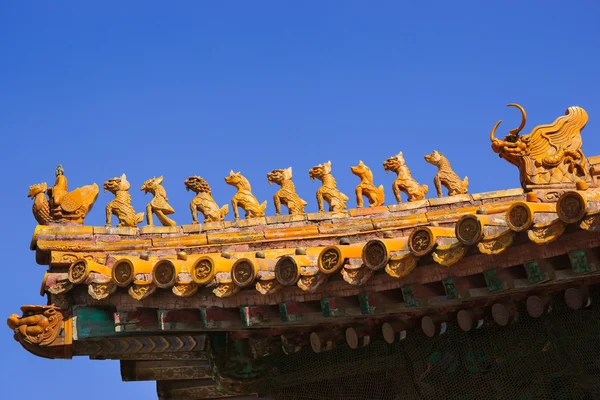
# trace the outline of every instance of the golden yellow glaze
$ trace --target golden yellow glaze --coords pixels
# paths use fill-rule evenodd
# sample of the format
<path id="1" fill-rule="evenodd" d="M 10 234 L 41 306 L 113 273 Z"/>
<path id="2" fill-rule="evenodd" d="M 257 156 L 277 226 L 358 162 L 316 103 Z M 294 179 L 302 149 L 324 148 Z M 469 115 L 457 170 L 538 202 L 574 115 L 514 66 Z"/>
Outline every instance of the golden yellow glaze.
<path id="1" fill-rule="evenodd" d="M 510 229 L 505 229 L 507 230 L 498 234 L 484 237 L 481 240 L 478 244 L 478 248 L 481 253 L 491 255 L 500 253 L 504 251 L 511 246 L 513 242 L 516 235 L 514 231 Z"/>
<path id="2" fill-rule="evenodd" d="M 449 267 L 456 263 L 466 255 L 468 248 L 460 243 L 455 243 L 450 245 L 438 246 L 435 249 L 432 253 L 432 257 L 435 262 L 439 264 L 444 266 Z"/>
<path id="3" fill-rule="evenodd" d="M 563 234 L 566 228 L 566 224 L 558 218 L 548 223 L 540 224 L 534 224 L 528 231 L 528 238 L 533 242 L 537 244 L 545 244 L 556 240 L 559 236 Z"/>
<path id="4" fill-rule="evenodd" d="M 307 255 L 296 255 L 286 255 L 279 258 L 275 265 L 275 277 L 279 283 L 285 286 L 290 286 L 296 284 L 301 275 L 302 268 L 316 266 L 316 257 Z"/>
<path id="5" fill-rule="evenodd" d="M 409 237 L 409 248 L 412 254 L 416 256 L 423 256 L 433 250 L 436 245 L 438 237 L 448 237 L 452 238 L 456 236 L 453 228 L 435 227 L 419 227 L 412 231 Z"/>
<path id="6" fill-rule="evenodd" d="M 416 267 L 420 257 L 414 255 L 410 253 L 401 256 L 397 256 L 391 257 L 385 269 L 386 273 L 392 277 L 400 279 L 404 278 L 406 276 Z"/>
<path id="7" fill-rule="evenodd" d="M 376 187 L 373 182 L 373 174 L 370 168 L 363 163 L 363 161 L 359 161 L 358 165 L 350 167 L 352 174 L 360 178 L 361 182 L 357 185 L 355 190 L 357 205 L 358 209 L 364 207 L 363 196 L 366 197 L 369 202 L 370 207 L 377 207 L 383 205 L 385 201 L 385 194 L 383 185 Z"/>
<path id="8" fill-rule="evenodd" d="M 154 196 L 151 202 L 146 206 L 146 217 L 148 226 L 154 226 L 152 215 L 154 212 L 163 226 L 176 226 L 176 222 L 166 216 L 174 213 L 174 209 L 168 204 L 168 199 L 166 195 L 166 191 L 162 185 L 163 177 L 155 177 L 144 182 L 144 183 L 140 189 L 146 193 L 150 193 Z"/>
<path id="9" fill-rule="evenodd" d="M 239 220 L 238 207 L 242 208 L 245 212 L 245 218 L 264 217 L 264 212 L 268 203 L 265 200 L 261 205 L 251 191 L 251 187 L 249 181 L 239 172 L 235 173 L 231 170 L 229 176 L 225 177 L 225 182 L 229 185 L 236 187 L 237 191 L 232 200 L 232 204 L 235 220 Z"/>
<path id="10" fill-rule="evenodd" d="M 337 272 L 345 263 L 348 258 L 356 258 L 360 259 L 362 256 L 362 250 L 364 243 L 359 244 L 326 246 L 320 253 L 318 257 L 318 266 L 320 271 L 325 274 L 331 274 Z"/>
<path id="11" fill-rule="evenodd" d="M 111 276 L 111 269 L 101 264 L 85 259 L 76 260 L 69 268 L 68 276 L 69 282 L 76 284 L 80 284 L 84 282 L 92 272 L 100 274 L 109 277 Z"/>
<path id="12" fill-rule="evenodd" d="M 340 212 L 346 209 L 347 196 L 337 189 L 337 185 L 335 180 L 331 173 L 331 162 L 329 161 L 326 163 L 320 164 L 314 167 L 309 170 L 309 177 L 313 182 L 315 178 L 323 182 L 321 186 L 317 191 L 316 194 L 319 212 L 324 212 L 324 201 L 328 203 L 329 207 L 328 211 L 333 212 Z"/>
<path id="13" fill-rule="evenodd" d="M 129 193 L 130 183 L 127 181 L 125 173 L 120 177 L 111 178 L 104 183 L 104 192 L 109 191 L 115 195 L 115 199 L 108 203 L 106 207 L 106 226 L 110 228 L 111 224 L 112 215 L 115 215 L 119 221 L 116 227 L 136 227 L 143 219 L 144 213 L 138 213 L 136 214 L 131 203 L 131 198 Z"/>
<path id="14" fill-rule="evenodd" d="M 512 231 L 520 232 L 528 229 L 533 225 L 535 213 L 552 213 L 556 212 L 556 204 L 553 203 L 516 202 L 506 211 L 506 218 L 507 224 Z"/>
<path id="15" fill-rule="evenodd" d="M 593 208 L 597 209 L 600 201 L 600 191 L 596 190 L 590 190 L 586 191 L 569 191 L 562 194 L 559 198 L 556 204 L 556 210 L 559 218 L 564 222 L 568 224 L 572 223 L 576 223 L 583 219 L 586 214 Z M 595 207 L 591 206 L 590 202 L 596 202 Z"/>
<path id="16" fill-rule="evenodd" d="M 7 324 L 10 329 L 14 331 L 14 338 L 22 344 L 22 346 L 33 354 L 43 357 L 50 358 L 71 358 L 72 331 L 71 324 L 71 319 L 67 311 L 59 308 L 54 305 L 40 306 L 27 305 L 21 307 L 22 317 L 19 317 L 16 313 L 8 317 Z"/>
<path id="17" fill-rule="evenodd" d="M 385 268 L 387 265 L 391 256 L 391 252 L 404 251 L 409 252 L 408 240 L 407 236 L 402 238 L 392 239 L 375 239 L 366 243 L 362 250 L 362 254 L 361 254 L 363 262 L 367 267 L 373 270 L 379 270 Z"/>
<path id="18" fill-rule="evenodd" d="M 276 211 L 276 215 L 281 215 L 281 206 L 282 204 L 287 207 L 290 215 L 299 214 L 305 214 L 304 208 L 308 203 L 299 197 L 299 196 L 296 192 L 295 186 L 292 181 L 292 168 L 290 167 L 286 169 L 277 169 L 272 171 L 267 174 L 267 177 L 269 184 L 274 183 L 282 187 L 276 192 L 273 199 Z"/>
<path id="19" fill-rule="evenodd" d="M 151 283 L 143 283 L 145 284 L 137 283 L 133 283 L 128 290 L 128 294 L 133 298 L 138 301 L 150 296 L 156 291 L 157 287 Z"/>
<path id="20" fill-rule="evenodd" d="M 350 269 L 348 268 L 341 268 L 341 274 L 344 280 L 349 284 L 355 286 L 362 286 L 367 283 L 372 276 L 374 271 L 370 269 L 365 266 L 361 266 L 363 267 Z"/>
<path id="21" fill-rule="evenodd" d="M 409 202 L 423 200 L 428 192 L 428 186 L 424 184 L 420 186 L 417 181 L 413 178 L 409 169 L 406 165 L 402 151 L 396 155 L 389 158 L 383 163 L 384 169 L 386 172 L 391 171 L 396 173 L 397 177 L 392 186 L 395 197 L 398 204 L 402 203 L 401 196 L 402 192 L 406 194 Z"/>
<path id="22" fill-rule="evenodd" d="M 40 225 L 47 225 L 53 223 L 73 223 L 82 224 L 87 214 L 92 208 L 95 201 L 98 195 L 99 189 L 96 183 L 78 188 L 70 192 L 68 190 L 67 178 L 65 177 L 63 168 L 60 164 L 56 170 L 56 180 L 53 188 L 47 189 L 47 183 L 43 183 L 30 186 L 28 196 L 33 199 L 33 204 L 32 211 L 37 221 Z"/>
<path id="23" fill-rule="evenodd" d="M 588 119 L 587 111 L 580 107 L 568 107 L 565 116 L 557 118 L 553 124 L 536 126 L 529 135 L 520 136 L 520 132 L 526 124 L 526 114 L 524 108 L 517 104 L 507 104 L 519 109 L 523 117 L 519 127 L 511 130 L 503 140 L 495 138 L 495 133 L 502 120 L 498 121 L 491 131 L 490 136 L 493 151 L 512 164 L 519 168 L 522 186 L 558 183 L 575 183 L 580 181 L 591 182 L 590 166 L 581 148 L 582 144 L 581 132 L 587 123 Z"/>
<path id="24" fill-rule="evenodd" d="M 600 223 L 600 211 L 593 211 L 595 212 L 588 213 L 583 219 L 579 225 L 581 229 L 588 230 L 595 230 L 598 225 L 599 227 Z"/>
<path id="25" fill-rule="evenodd" d="M 231 269 L 231 278 L 235 285 L 243 288 L 251 285 L 256 279 L 259 271 L 269 271 L 273 272 L 273 280 L 274 278 L 274 271 L 276 260 L 272 258 L 242 257 L 237 259 Z"/>
<path id="26" fill-rule="evenodd" d="M 161 259 L 155 263 L 152 272 L 152 280 L 155 285 L 160 288 L 165 288 L 172 287 L 176 282 L 177 284 L 179 274 L 183 271 L 187 272 L 188 270 L 186 265 L 186 261 L 182 260 Z"/>
<path id="27" fill-rule="evenodd" d="M 267 229 L 264 231 L 265 239 L 286 239 L 295 238 L 316 236 L 319 234 L 319 230 L 317 226 L 303 226 L 299 227 L 295 227 L 272 229 Z"/>
<path id="28" fill-rule="evenodd" d="M 211 189 L 208 183 L 202 178 L 198 176 L 190 176 L 184 183 L 187 191 L 191 190 L 196 194 L 195 198 L 190 202 L 190 208 L 192 216 L 193 224 L 198 224 L 197 211 L 203 214 L 205 223 L 210 222 L 219 222 L 223 221 L 229 210 L 229 205 L 224 205 L 220 208 L 211 195 Z"/>
<path id="29" fill-rule="evenodd" d="M 465 177 L 462 181 L 452 169 L 448 160 L 441 152 L 434 150 L 432 153 L 424 157 L 427 162 L 437 167 L 438 171 L 434 179 L 434 183 L 438 197 L 443 197 L 442 186 L 446 187 L 448 191 L 448 196 L 458 195 L 467 193 L 468 181 L 468 177 Z"/>
<path id="30" fill-rule="evenodd" d="M 455 236 L 459 242 L 466 246 L 470 246 L 478 243 L 484 237 L 484 228 L 486 225 L 497 226 L 507 226 L 505 215 L 501 214 L 484 215 L 478 214 L 466 214 L 458 220 L 455 226 Z"/>
<path id="31" fill-rule="evenodd" d="M 199 257 L 190 268 L 190 271 L 192 278 L 197 284 L 204 285 L 212 281 L 217 273 L 224 272 L 230 273 L 233 265 L 237 258 L 238 257 L 233 256 L 230 258 L 225 258 L 220 254 L 206 254 Z"/>

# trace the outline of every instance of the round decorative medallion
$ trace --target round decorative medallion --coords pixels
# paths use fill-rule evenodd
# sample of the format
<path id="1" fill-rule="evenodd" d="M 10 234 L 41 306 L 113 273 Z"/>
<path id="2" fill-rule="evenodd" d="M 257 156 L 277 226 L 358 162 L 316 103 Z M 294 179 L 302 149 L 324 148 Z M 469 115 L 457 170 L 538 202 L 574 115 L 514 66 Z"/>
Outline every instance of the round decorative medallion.
<path id="1" fill-rule="evenodd" d="M 87 263 L 83 260 L 78 260 L 71 265 L 69 269 L 68 276 L 69 281 L 74 284 L 79 284 L 83 283 L 89 274 Z"/>
<path id="2" fill-rule="evenodd" d="M 340 251 L 335 247 L 330 247 L 322 251 L 319 256 L 319 260 L 318 264 L 320 269 L 323 273 L 330 274 L 335 272 L 342 265 L 343 261 L 341 257 Z"/>
<path id="3" fill-rule="evenodd" d="M 522 231 L 528 228 L 531 223 L 529 210 L 523 205 L 518 204 L 513 206 L 512 206 L 508 213 L 507 222 L 512 229 L 516 231 Z"/>
<path id="4" fill-rule="evenodd" d="M 433 247 L 432 239 L 432 235 L 430 231 L 426 229 L 419 229 L 412 232 L 409 238 L 409 245 L 411 249 L 415 255 L 420 256 L 425 254 L 430 251 Z"/>
<path id="5" fill-rule="evenodd" d="M 567 192 L 560 197 L 557 203 L 557 213 L 559 217 L 563 222 L 568 223 L 575 223 L 580 221 L 585 216 L 586 210 L 586 205 L 584 199 L 577 193 L 571 193 Z"/>
<path id="6" fill-rule="evenodd" d="M 242 258 L 235 262 L 232 268 L 232 279 L 235 284 L 240 287 L 245 287 L 251 285 L 254 280 L 255 276 L 255 271 L 252 263 L 249 259 Z"/>
<path id="7" fill-rule="evenodd" d="M 193 268 L 192 272 L 194 281 L 198 283 L 205 283 L 209 279 L 213 269 L 213 264 L 211 260 L 207 258 L 204 258 L 197 261 Z"/>
<path id="8" fill-rule="evenodd" d="M 134 277 L 134 269 L 131 261 L 125 259 L 117 261 L 113 267 L 112 272 L 112 276 L 113 280 L 117 286 L 121 287 L 125 287 L 129 285 L 133 281 Z"/>
<path id="9" fill-rule="evenodd" d="M 457 222 L 455 232 L 457 238 L 462 244 L 467 245 L 474 245 L 481 239 L 483 232 L 481 224 L 476 216 L 470 215 L 465 215 Z"/>
<path id="10" fill-rule="evenodd" d="M 387 249 L 385 245 L 382 241 L 378 240 L 371 240 L 363 247 L 362 254 L 363 261 L 366 266 L 372 270 L 379 270 L 385 267 L 388 261 L 388 254 Z"/>
<path id="11" fill-rule="evenodd" d="M 154 268 L 153 273 L 153 280 L 158 287 L 162 288 L 166 288 L 172 286 L 175 282 L 176 277 L 176 273 L 175 268 L 172 262 L 168 260 L 162 260 L 157 263 Z"/>
<path id="12" fill-rule="evenodd" d="M 285 286 L 290 286 L 296 283 L 300 276 L 298 266 L 296 262 L 293 257 L 287 256 L 282 256 L 278 261 L 275 266 L 275 274 L 276 280 L 280 283 Z"/>

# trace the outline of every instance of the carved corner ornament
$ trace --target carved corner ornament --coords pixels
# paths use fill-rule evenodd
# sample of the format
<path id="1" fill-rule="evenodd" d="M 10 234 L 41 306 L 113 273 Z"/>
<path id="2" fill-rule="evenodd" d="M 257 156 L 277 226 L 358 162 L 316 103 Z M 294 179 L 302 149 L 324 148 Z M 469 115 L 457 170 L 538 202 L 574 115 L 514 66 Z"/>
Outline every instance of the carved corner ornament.
<path id="1" fill-rule="evenodd" d="M 138 213 L 136 214 L 131 203 L 131 198 L 129 193 L 130 183 L 127 181 L 125 173 L 120 177 L 112 178 L 106 181 L 103 186 L 105 192 L 108 191 L 115 195 L 115 199 L 108 203 L 106 207 L 106 226 L 110 227 L 113 214 L 119 219 L 118 227 L 137 227 L 138 224 L 142 222 L 144 213 Z"/>
<path id="2" fill-rule="evenodd" d="M 361 182 L 357 186 L 355 190 L 357 205 L 358 209 L 364 207 L 363 200 L 363 196 L 367 198 L 371 207 L 380 206 L 384 204 L 385 200 L 384 188 L 383 185 L 376 187 L 373 182 L 373 174 L 370 168 L 363 163 L 363 161 L 359 161 L 358 165 L 350 167 L 352 174 L 360 178 Z"/>
<path id="3" fill-rule="evenodd" d="M 428 192 L 429 189 L 427 185 L 419 185 L 417 181 L 413 178 L 409 169 L 406 165 L 402 151 L 396 155 L 389 158 L 383 163 L 384 169 L 387 172 L 391 171 L 397 174 L 397 177 L 392 186 L 394 195 L 399 205 L 402 202 L 401 193 L 405 193 L 409 202 L 414 201 L 423 200 Z"/>
<path id="4" fill-rule="evenodd" d="M 492 150 L 508 162 L 518 167 L 522 185 L 525 189 L 540 185 L 553 184 L 563 184 L 583 182 L 592 183 L 589 163 L 582 150 L 582 141 L 581 132 L 587 124 L 588 118 L 587 112 L 582 107 L 569 107 L 566 111 L 565 116 L 558 117 L 552 124 L 536 126 L 529 135 L 519 135 L 526 123 L 526 114 L 524 108 L 517 104 L 507 104 L 520 110 L 522 117 L 521 124 L 517 128 L 510 130 L 503 140 L 495 137 L 495 133 L 502 120 L 498 121 L 490 133 L 490 139 L 492 143 Z"/>
<path id="5" fill-rule="evenodd" d="M 184 181 L 186 190 L 194 192 L 196 195 L 190 203 L 190 212 L 191 210 L 193 224 L 198 224 L 198 218 L 197 213 L 200 212 L 204 217 L 204 222 L 222 222 L 229 211 L 229 207 L 227 204 L 220 207 L 212 197 L 211 189 L 206 180 L 198 176 L 191 176 Z"/>
<path id="6" fill-rule="evenodd" d="M 146 217 L 148 226 L 154 226 L 152 215 L 155 214 L 163 226 L 176 226 L 176 222 L 166 216 L 174 213 L 174 209 L 168 204 L 168 199 L 166 195 L 166 191 L 162 185 L 163 180 L 163 176 L 155 177 L 144 182 L 141 189 L 145 194 L 150 193 L 154 196 L 150 203 L 146 206 Z"/>
<path id="7" fill-rule="evenodd" d="M 17 314 L 13 314 L 8 318 L 7 323 L 10 329 L 14 331 L 14 338 L 27 350 L 33 354 L 41 357 L 54 359 L 57 358 L 63 358 L 70 359 L 72 356 L 72 328 L 70 314 L 67 310 L 59 308 L 53 305 L 43 306 L 26 305 L 21 307 L 23 316 L 20 318 Z"/>
<path id="8" fill-rule="evenodd" d="M 48 225 L 54 223 L 72 223 L 83 224 L 85 217 L 92 208 L 99 192 L 99 187 L 95 184 L 79 187 L 69 193 L 67 179 L 64 174 L 64 170 L 60 164 L 55 171 L 56 178 L 54 186 L 48 190 L 46 182 L 30 186 L 28 196 L 33 199 L 33 203 L 32 212 L 39 225 Z"/>
<path id="9" fill-rule="evenodd" d="M 225 182 L 229 185 L 236 187 L 237 191 L 231 201 L 235 220 L 239 220 L 238 206 L 245 211 L 245 218 L 264 217 L 267 204 L 266 199 L 261 205 L 251 191 L 251 186 L 248 180 L 239 172 L 236 173 L 231 170 L 229 176 L 225 177 Z"/>
<path id="10" fill-rule="evenodd" d="M 284 169 L 276 169 L 268 173 L 267 177 L 269 184 L 274 183 L 282 187 L 276 192 L 273 198 L 277 216 L 281 214 L 281 206 L 282 204 L 287 207 L 290 215 L 297 214 L 301 214 L 305 213 L 305 207 L 308 203 L 299 197 L 299 196 L 296 192 L 295 186 L 292 181 L 292 169 L 291 167 Z"/>
<path id="11" fill-rule="evenodd" d="M 323 201 L 329 203 L 329 212 L 340 212 L 346 210 L 346 202 L 349 200 L 347 196 L 337 189 L 337 185 L 335 180 L 331 173 L 331 161 L 315 166 L 309 170 L 309 176 L 312 181 L 316 178 L 322 182 L 321 187 L 317 190 L 316 195 L 319 212 L 324 212 L 324 206 Z"/>
<path id="12" fill-rule="evenodd" d="M 448 196 L 467 194 L 468 190 L 468 177 L 465 177 L 462 181 L 459 177 L 453 170 L 447 158 L 440 152 L 434 150 L 431 154 L 424 156 L 425 161 L 437 167 L 438 171 L 434 178 L 434 183 L 438 197 L 443 197 L 442 186 L 446 187 L 448 191 Z"/>

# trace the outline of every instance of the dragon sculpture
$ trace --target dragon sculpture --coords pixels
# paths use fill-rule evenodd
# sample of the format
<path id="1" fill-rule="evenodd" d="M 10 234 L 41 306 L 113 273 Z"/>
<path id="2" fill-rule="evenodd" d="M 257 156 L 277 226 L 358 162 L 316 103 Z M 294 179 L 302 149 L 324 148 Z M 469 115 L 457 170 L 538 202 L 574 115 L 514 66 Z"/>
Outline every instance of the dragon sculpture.
<path id="1" fill-rule="evenodd" d="M 438 197 L 443 197 L 442 186 L 445 186 L 448 190 L 448 196 L 460 195 L 461 194 L 466 194 L 468 190 L 468 177 L 466 177 L 461 181 L 457 174 L 453 171 L 447 158 L 440 152 L 434 150 L 431 154 L 424 156 L 425 160 L 429 163 L 437 167 L 438 171 L 434 178 L 434 183 L 437 191 Z"/>
<path id="2" fill-rule="evenodd" d="M 201 212 L 204 216 L 204 222 L 218 222 L 223 221 L 229 210 L 229 206 L 226 204 L 219 208 L 218 205 L 212 197 L 210 187 L 206 180 L 198 176 L 190 176 L 184 183 L 187 191 L 192 190 L 196 195 L 190 203 L 190 208 L 192 215 L 193 224 L 198 224 L 197 212 Z"/>
<path id="3" fill-rule="evenodd" d="M 385 197 L 383 184 L 378 187 L 373 184 L 373 174 L 370 168 L 363 163 L 363 161 L 359 161 L 358 165 L 350 167 L 352 173 L 361 179 L 361 181 L 357 186 L 355 190 L 357 204 L 357 208 L 363 208 L 363 195 L 368 199 L 370 206 L 380 206 L 384 204 Z"/>
<path id="4" fill-rule="evenodd" d="M 35 306 L 28 305 L 20 307 L 24 317 L 20 317 L 16 314 L 10 315 L 7 321 L 8 327 L 15 332 L 15 339 L 21 341 L 23 340 L 31 344 L 43 346 L 51 344 L 58 336 L 64 317 L 60 309 L 53 305 L 47 306 Z"/>
<path id="5" fill-rule="evenodd" d="M 396 173 L 397 177 L 392 186 L 394 194 L 399 205 L 402 201 L 401 194 L 403 191 L 407 196 L 409 202 L 425 199 L 425 196 L 428 192 L 428 186 L 424 184 L 420 186 L 417 181 L 413 178 L 409 169 L 406 165 L 402 151 L 396 155 L 389 158 L 383 163 L 384 169 L 387 172 L 392 171 Z"/>
<path id="6" fill-rule="evenodd" d="M 119 227 L 135 227 L 142 222 L 144 216 L 144 212 L 136 214 L 131 204 L 131 198 L 129 192 L 130 184 L 126 179 L 126 175 L 124 174 L 120 177 L 112 178 L 105 182 L 104 183 L 104 192 L 109 191 L 115 195 L 115 199 L 109 202 L 106 207 L 106 226 L 110 227 L 112 215 L 116 215 L 119 221 L 117 225 Z"/>
<path id="7" fill-rule="evenodd" d="M 522 186 L 539 185 L 557 183 L 568 183 L 591 182 L 590 166 L 581 148 L 582 144 L 581 132 L 587 124 L 588 118 L 587 112 L 582 108 L 573 106 L 567 109 L 565 115 L 558 118 L 552 124 L 536 126 L 529 135 L 519 135 L 526 123 L 526 113 L 522 106 L 513 103 L 507 105 L 520 109 L 522 116 L 521 124 L 517 128 L 510 130 L 503 140 L 495 138 L 495 132 L 502 121 L 497 121 L 490 134 L 493 150 L 501 157 L 519 168 Z"/>
<path id="8" fill-rule="evenodd" d="M 82 224 L 88 212 L 91 210 L 99 192 L 99 187 L 95 184 L 89 185 L 78 188 L 70 192 L 68 190 L 67 178 L 65 177 L 63 168 L 60 164 L 56 170 L 56 178 L 55 185 L 48 190 L 46 182 L 30 186 L 28 196 L 34 200 L 32 210 L 35 218 L 40 225 L 46 225 L 54 223 L 75 223 Z"/>
<path id="9" fill-rule="evenodd" d="M 267 204 L 266 199 L 263 203 L 259 204 L 258 201 L 251 191 L 251 187 L 249 181 L 239 172 L 235 173 L 230 170 L 230 175 L 224 178 L 226 183 L 237 188 L 237 192 L 232 199 L 232 204 L 235 220 L 239 220 L 238 206 L 242 208 L 245 212 L 245 218 L 264 217 Z"/>
<path id="10" fill-rule="evenodd" d="M 153 198 L 146 208 L 146 214 L 147 224 L 150 226 L 154 226 L 152 215 L 154 213 L 162 224 L 164 226 L 176 226 L 176 222 L 166 216 L 174 213 L 174 209 L 168 204 L 168 199 L 166 195 L 166 191 L 162 185 L 163 179 L 163 175 L 157 178 L 155 177 L 144 182 L 141 189 L 145 194 L 150 193 L 154 195 Z"/>
<path id="11" fill-rule="evenodd" d="M 272 171 L 267 174 L 267 177 L 269 184 L 275 183 L 281 186 L 281 189 L 276 192 L 274 196 L 274 203 L 276 211 L 276 215 L 281 215 L 281 203 L 288 208 L 289 214 L 303 214 L 307 202 L 300 198 L 296 192 L 294 183 L 292 181 L 292 168 L 290 167 L 286 169 L 277 169 Z"/>
<path id="12" fill-rule="evenodd" d="M 322 186 L 316 191 L 316 196 L 318 204 L 319 212 L 324 212 L 324 208 L 323 201 L 325 200 L 329 205 L 329 212 L 340 212 L 345 210 L 348 197 L 337 189 L 337 185 L 335 180 L 331 173 L 331 162 L 329 161 L 326 163 L 317 165 L 309 170 L 309 176 L 313 183 L 315 178 L 322 181 Z"/>

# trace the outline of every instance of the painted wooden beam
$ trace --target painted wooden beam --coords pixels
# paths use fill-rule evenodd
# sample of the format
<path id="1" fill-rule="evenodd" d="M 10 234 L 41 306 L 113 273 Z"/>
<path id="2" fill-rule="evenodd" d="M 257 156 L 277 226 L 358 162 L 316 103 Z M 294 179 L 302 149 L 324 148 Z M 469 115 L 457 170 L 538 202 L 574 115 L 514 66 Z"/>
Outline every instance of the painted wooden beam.
<path id="1" fill-rule="evenodd" d="M 135 361 L 125 360 L 120 362 L 121 370 L 121 376 L 123 381 L 144 381 L 167 380 L 207 379 L 212 379 L 212 371 L 207 360 L 183 360 L 167 361 L 163 360 L 157 361 Z"/>

